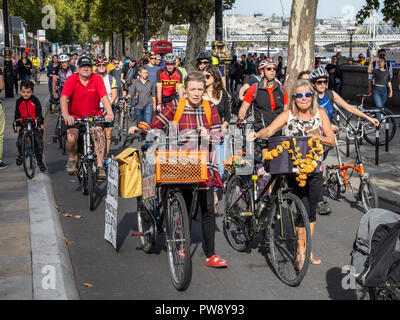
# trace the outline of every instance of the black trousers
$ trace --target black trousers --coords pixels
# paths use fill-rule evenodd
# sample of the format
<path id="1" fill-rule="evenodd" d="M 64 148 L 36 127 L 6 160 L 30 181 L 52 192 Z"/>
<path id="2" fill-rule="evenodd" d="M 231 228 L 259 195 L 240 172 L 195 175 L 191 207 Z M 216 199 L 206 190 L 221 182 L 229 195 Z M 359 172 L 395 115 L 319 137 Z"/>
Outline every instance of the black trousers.
<path id="1" fill-rule="evenodd" d="M 209 258 L 215 254 L 215 235 L 216 219 L 214 209 L 214 187 L 210 187 L 208 191 L 198 191 L 198 201 L 200 206 L 202 230 L 205 248 L 205 253 L 207 258 Z M 183 195 L 189 212 L 190 211 L 193 194 L 192 190 L 183 190 Z M 188 212 L 189 216 L 192 213 Z"/>
<path id="2" fill-rule="evenodd" d="M 237 90 L 238 85 L 241 84 L 241 79 L 240 75 L 235 75 L 231 77 L 230 78 L 230 89 L 231 93 L 236 92 Z M 233 86 L 234 82 L 235 84 L 234 90 L 233 91 Z"/>
<path id="3" fill-rule="evenodd" d="M 322 190 L 323 182 L 322 173 L 309 174 L 305 187 L 300 187 L 296 179 L 297 175 L 288 175 L 288 183 L 289 187 L 293 189 L 295 193 L 300 199 L 304 205 L 306 209 L 310 223 L 316 222 L 316 212 L 317 204 L 321 201 L 322 195 Z M 300 227 L 304 227 L 304 221 L 301 219 L 297 219 L 296 226 Z"/>
<path id="4" fill-rule="evenodd" d="M 42 162 L 43 154 L 43 132 L 38 130 L 34 130 L 35 151 L 36 158 L 38 162 Z M 19 156 L 23 155 L 22 154 L 23 140 L 23 132 L 22 127 L 19 132 L 18 137 L 16 144 L 19 152 Z"/>

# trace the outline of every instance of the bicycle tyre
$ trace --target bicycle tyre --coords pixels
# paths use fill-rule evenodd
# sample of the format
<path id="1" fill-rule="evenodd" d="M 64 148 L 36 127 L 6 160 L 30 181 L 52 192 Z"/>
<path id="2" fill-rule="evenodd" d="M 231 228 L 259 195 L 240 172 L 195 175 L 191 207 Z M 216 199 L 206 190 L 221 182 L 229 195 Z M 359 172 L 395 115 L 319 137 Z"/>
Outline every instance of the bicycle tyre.
<path id="1" fill-rule="evenodd" d="M 145 234 L 139 238 L 142 244 L 144 253 L 149 253 L 153 250 L 156 240 L 156 234 L 155 223 L 153 218 L 145 208 L 143 208 L 143 203 L 139 208 L 137 214 L 137 218 L 138 232 Z M 138 200 L 138 204 L 142 202 L 141 196 Z"/>
<path id="2" fill-rule="evenodd" d="M 379 199 L 377 189 L 374 183 L 372 182 L 368 179 L 363 179 L 360 185 L 359 192 L 359 198 L 361 201 L 363 205 L 365 212 L 367 212 L 371 209 L 374 208 L 378 208 L 379 204 Z"/>
<path id="3" fill-rule="evenodd" d="M 248 246 L 249 242 L 246 236 L 244 228 L 244 219 L 239 216 L 240 212 L 249 211 L 253 212 L 254 204 L 253 192 L 247 188 L 246 194 L 240 194 L 243 195 L 243 201 L 240 200 L 235 208 L 231 208 L 231 205 L 237 200 L 234 197 L 238 191 L 242 189 L 241 186 L 245 186 L 248 185 L 248 179 L 233 173 L 229 178 L 225 190 L 225 216 L 223 222 L 223 230 L 228 242 L 232 248 L 239 252 L 245 251 Z"/>
<path id="4" fill-rule="evenodd" d="M 95 174 L 93 171 L 92 165 L 89 165 L 87 169 L 87 182 L 88 196 L 88 200 L 90 212 L 94 210 L 94 206 L 95 188 Z"/>
<path id="5" fill-rule="evenodd" d="M 376 131 L 372 124 L 364 127 L 364 131 L 363 138 L 370 144 L 374 146 L 376 145 L 376 141 L 375 137 L 376 135 Z M 389 133 L 389 142 L 394 138 L 396 131 L 396 123 L 394 118 L 390 118 L 386 120 L 389 121 L 390 126 Z M 385 145 L 385 124 L 382 124 L 380 130 L 380 139 L 379 146 Z M 382 108 L 381 116 L 394 115 L 391 111 L 386 108 Z M 368 112 L 368 110 L 364 113 L 371 117 L 377 118 L 377 112 Z M 349 118 L 346 124 L 355 119 L 356 115 L 352 114 Z M 363 119 L 362 119 L 362 121 L 368 121 Z"/>
<path id="6" fill-rule="evenodd" d="M 311 232 L 307 212 L 302 202 L 295 194 L 289 192 L 282 195 L 282 208 L 288 210 L 281 210 L 279 213 L 278 204 L 279 200 L 276 201 L 271 212 L 272 214 L 269 218 L 267 227 L 271 262 L 274 268 L 275 273 L 282 282 L 290 286 L 294 287 L 299 285 L 303 279 L 307 271 L 310 262 L 311 248 Z M 298 236 L 295 223 L 296 218 L 302 220 L 304 224 L 305 234 L 305 259 L 304 264 L 301 270 L 296 269 L 295 261 L 297 253 L 298 241 Z M 292 275 L 286 274 L 285 268 L 292 269 Z M 291 212 L 293 208 L 293 204 L 297 209 L 295 215 Z M 285 240 L 284 248 L 282 245 Z"/>
<path id="7" fill-rule="evenodd" d="M 167 195 L 166 220 L 166 232 L 167 254 L 171 280 L 175 288 L 180 291 L 186 290 L 190 282 L 191 266 L 191 247 L 190 224 L 186 204 L 182 194 L 178 191 L 173 191 L 172 194 Z M 181 239 L 176 239 L 178 235 Z"/>
<path id="8" fill-rule="evenodd" d="M 23 165 L 26 176 L 30 179 L 34 178 L 36 167 L 36 165 L 34 149 L 34 141 L 33 134 L 28 134 L 30 133 L 25 132 L 23 136 L 22 156 L 23 158 Z"/>
<path id="9" fill-rule="evenodd" d="M 121 112 L 119 112 L 121 111 L 117 112 L 117 114 L 114 124 L 114 126 L 116 130 L 117 136 L 119 141 L 121 141 L 121 124 L 120 126 L 121 118 Z"/>
<path id="10" fill-rule="evenodd" d="M 332 171 L 332 169 L 326 169 L 325 180 L 325 187 L 329 197 L 334 200 L 338 200 L 340 195 L 340 185 L 337 171 Z M 338 170 L 340 169 L 335 169 Z"/>

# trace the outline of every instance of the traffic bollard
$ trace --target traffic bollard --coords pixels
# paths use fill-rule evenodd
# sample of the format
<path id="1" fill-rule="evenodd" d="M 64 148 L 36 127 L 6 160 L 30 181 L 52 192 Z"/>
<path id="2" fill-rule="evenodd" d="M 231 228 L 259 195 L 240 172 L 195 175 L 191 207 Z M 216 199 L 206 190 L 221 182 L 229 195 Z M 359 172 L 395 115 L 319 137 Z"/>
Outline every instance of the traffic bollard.
<path id="1" fill-rule="evenodd" d="M 389 150 L 389 122 L 388 120 L 385 124 L 386 128 L 385 133 L 385 151 L 388 152 Z"/>
<path id="2" fill-rule="evenodd" d="M 379 138 L 380 132 L 379 127 L 381 126 L 377 126 L 376 129 L 376 134 L 375 151 L 375 165 L 378 166 L 379 164 Z"/>

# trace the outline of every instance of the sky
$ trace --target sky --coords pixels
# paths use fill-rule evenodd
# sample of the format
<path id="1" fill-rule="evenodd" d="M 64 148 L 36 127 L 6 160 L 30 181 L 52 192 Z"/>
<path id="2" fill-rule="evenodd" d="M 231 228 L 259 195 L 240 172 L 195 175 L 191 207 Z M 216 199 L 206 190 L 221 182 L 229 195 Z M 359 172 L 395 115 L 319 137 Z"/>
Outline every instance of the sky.
<path id="1" fill-rule="evenodd" d="M 334 17 L 347 17 L 350 15 L 355 15 L 361 9 L 365 2 L 362 0 L 319 0 L 317 14 L 317 19 L 324 19 Z M 263 13 L 267 17 L 274 13 L 279 16 L 282 16 L 282 8 L 280 0 L 236 0 L 235 8 L 227 13 L 244 14 L 252 14 L 256 12 Z M 286 16 L 290 16 L 292 0 L 282 0 L 283 8 Z"/>

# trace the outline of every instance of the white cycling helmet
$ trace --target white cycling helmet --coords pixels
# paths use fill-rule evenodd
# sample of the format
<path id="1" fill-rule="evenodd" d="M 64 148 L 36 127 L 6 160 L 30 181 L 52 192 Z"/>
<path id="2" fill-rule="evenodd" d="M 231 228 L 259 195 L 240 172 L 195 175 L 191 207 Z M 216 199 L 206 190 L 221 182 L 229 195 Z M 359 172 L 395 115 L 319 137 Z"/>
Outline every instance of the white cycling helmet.
<path id="1" fill-rule="evenodd" d="M 324 78 L 328 79 L 329 78 L 329 74 L 324 67 L 319 67 L 319 68 L 312 70 L 309 76 L 310 80 L 313 81 L 318 80 L 316 79 Z"/>
<path id="2" fill-rule="evenodd" d="M 60 63 L 64 62 L 68 62 L 70 61 L 70 57 L 67 55 L 63 54 L 59 56 L 59 61 Z"/>
<path id="3" fill-rule="evenodd" d="M 168 53 L 168 54 L 164 56 L 164 62 L 167 63 L 176 63 L 176 56 L 174 54 L 170 53 Z"/>

